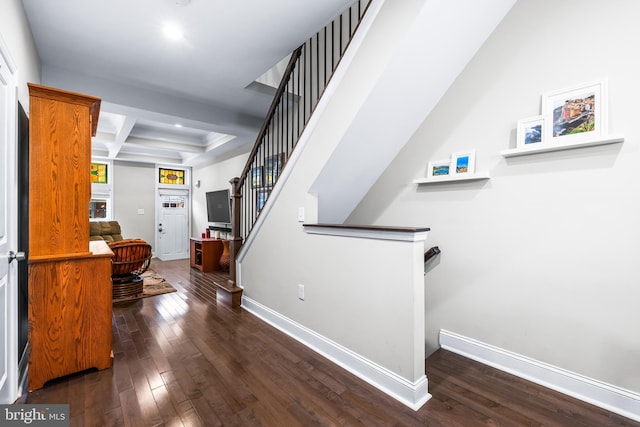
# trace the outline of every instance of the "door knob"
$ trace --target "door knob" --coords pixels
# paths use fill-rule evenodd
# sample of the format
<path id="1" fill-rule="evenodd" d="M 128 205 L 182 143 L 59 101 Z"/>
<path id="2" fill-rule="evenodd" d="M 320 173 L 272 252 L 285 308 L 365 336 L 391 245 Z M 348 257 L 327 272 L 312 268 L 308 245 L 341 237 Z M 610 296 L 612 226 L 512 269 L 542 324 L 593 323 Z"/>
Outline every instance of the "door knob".
<path id="1" fill-rule="evenodd" d="M 25 252 L 21 251 L 17 252 L 10 251 L 8 255 L 8 261 L 10 264 L 13 260 L 22 261 L 26 259 L 26 257 Z"/>

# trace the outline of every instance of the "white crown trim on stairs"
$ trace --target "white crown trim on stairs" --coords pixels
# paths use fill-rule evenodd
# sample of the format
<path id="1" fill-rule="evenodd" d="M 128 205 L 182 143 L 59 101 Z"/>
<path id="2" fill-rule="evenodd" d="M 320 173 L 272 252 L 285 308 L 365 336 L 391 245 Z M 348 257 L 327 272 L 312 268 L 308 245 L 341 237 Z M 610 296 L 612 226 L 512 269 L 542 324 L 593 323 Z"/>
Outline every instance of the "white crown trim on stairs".
<path id="1" fill-rule="evenodd" d="M 249 312 L 276 328 L 365 381 L 412 409 L 417 410 L 432 397 L 428 392 L 428 381 L 425 374 L 413 383 L 331 340 L 326 338 L 265 306 L 243 295 L 242 302 L 242 307 Z"/>
<path id="2" fill-rule="evenodd" d="M 441 330 L 439 338 L 441 348 L 450 351 L 557 391 L 636 421 L 640 421 L 640 394 L 619 388 L 524 356 L 445 330 Z"/>

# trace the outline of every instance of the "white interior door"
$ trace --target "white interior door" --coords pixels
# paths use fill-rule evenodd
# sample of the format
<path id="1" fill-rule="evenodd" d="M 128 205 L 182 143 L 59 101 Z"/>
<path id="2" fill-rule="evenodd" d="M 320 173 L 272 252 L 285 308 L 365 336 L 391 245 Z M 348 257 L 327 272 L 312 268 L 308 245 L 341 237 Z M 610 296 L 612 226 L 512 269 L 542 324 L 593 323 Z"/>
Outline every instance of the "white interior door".
<path id="1" fill-rule="evenodd" d="M 0 37 L 0 404 L 12 403 L 19 397 L 18 384 L 18 364 L 17 295 L 17 263 L 12 261 L 10 254 L 17 252 L 17 208 L 18 204 L 17 191 L 17 150 L 17 101 L 14 69 L 5 46 Z"/>
<path id="2" fill-rule="evenodd" d="M 159 195 L 159 208 L 157 236 L 158 248 L 157 254 L 158 258 L 164 261 L 171 260 L 189 258 L 189 196 L 187 191 L 181 192 L 177 194 L 174 192 L 167 194 L 161 191 Z"/>

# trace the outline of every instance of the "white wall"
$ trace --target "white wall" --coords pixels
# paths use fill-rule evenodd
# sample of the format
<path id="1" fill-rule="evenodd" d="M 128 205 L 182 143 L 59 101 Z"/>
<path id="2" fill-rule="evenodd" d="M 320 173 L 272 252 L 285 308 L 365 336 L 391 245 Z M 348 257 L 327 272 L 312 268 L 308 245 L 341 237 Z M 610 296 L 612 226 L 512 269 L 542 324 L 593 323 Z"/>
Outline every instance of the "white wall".
<path id="1" fill-rule="evenodd" d="M 383 39 L 374 41 L 379 51 L 392 53 L 379 76 L 377 67 L 360 75 L 376 82 L 365 100 L 352 101 L 362 103 L 356 116 L 351 119 L 347 130 L 312 186 L 318 198 L 318 220 L 327 223 L 342 223 L 415 131 L 424 118 L 429 114 L 449 87 L 515 2 L 515 0 L 487 0 L 480 2 L 473 0 L 422 0 L 402 3 L 405 10 L 411 4 L 415 10 L 408 19 L 397 13 L 385 13 L 386 18 L 375 26 L 393 30 L 383 32 Z M 403 35 L 396 49 L 388 50 L 389 43 L 398 33 Z M 374 64 L 381 64 L 385 58 L 381 55 Z"/>
<path id="2" fill-rule="evenodd" d="M 230 180 L 239 176 L 242 172 L 248 157 L 248 153 L 245 153 L 204 166 L 194 167 L 192 170 L 192 183 L 200 180 L 200 187 L 196 187 L 192 184 L 192 236 L 200 236 L 209 226 L 207 219 L 206 199 L 205 192 L 227 189 L 231 190 Z"/>
<path id="3" fill-rule="evenodd" d="M 241 283 L 244 288 L 243 307 L 353 373 L 410 407 L 416 410 L 429 399 L 424 366 L 424 293 L 422 260 L 426 230 L 406 232 L 323 227 L 302 229 L 299 225 L 297 231 L 288 226 L 278 237 L 277 230 L 267 226 L 270 238 L 256 240 L 241 271 Z M 262 269 L 252 268 L 260 264 L 268 266 Z"/>
<path id="4" fill-rule="evenodd" d="M 155 226 L 156 169 L 154 165 L 129 162 L 116 162 L 114 166 L 114 219 L 120 222 L 124 238 L 141 238 L 154 245 L 156 233 Z M 192 208 L 191 227 L 191 236 L 198 236 L 208 228 L 205 193 L 211 191 L 230 188 L 229 180 L 241 173 L 249 153 L 245 153 L 218 162 L 210 165 L 193 167 L 191 178 L 192 183 L 191 196 Z M 202 183 L 199 188 L 192 184 L 198 180 Z M 143 209 L 144 214 L 139 214 L 138 209 Z"/>
<path id="5" fill-rule="evenodd" d="M 114 167 L 113 189 L 114 199 L 114 219 L 118 221 L 121 227 L 124 238 L 140 238 L 152 245 L 155 253 L 155 222 L 156 172 L 155 166 L 128 162 L 115 162 Z M 139 209 L 143 210 L 145 214 L 138 214 Z"/>
<path id="6" fill-rule="evenodd" d="M 615 0 L 604 2 L 520 0 L 353 213 L 348 223 L 431 226 L 428 245 L 438 245 L 443 252 L 425 276 L 427 349 L 431 351 L 438 347 L 437 334 L 441 328 L 635 392 L 640 392 L 638 357 L 640 350 L 640 288 L 637 276 L 637 243 L 640 238 L 640 181 L 637 177 L 637 166 L 640 162 L 640 133 L 635 129 L 640 61 L 634 53 L 640 42 L 640 29 L 636 21 L 640 6 L 635 0 Z M 545 92 L 605 77 L 609 79 L 609 131 L 626 135 L 623 144 L 505 159 L 499 151 L 515 147 L 516 120 L 540 113 L 540 95 Z M 490 181 L 420 186 L 411 183 L 413 179 L 425 176 L 427 161 L 442 159 L 461 149 L 477 149 L 476 170 L 491 172 Z"/>
<path id="7" fill-rule="evenodd" d="M 3 39 L 17 67 L 18 98 L 28 113 L 29 109 L 27 82 L 37 83 L 41 83 L 41 67 L 39 58 L 26 16 L 20 0 L 3 0 L 0 16 L 0 38 Z"/>

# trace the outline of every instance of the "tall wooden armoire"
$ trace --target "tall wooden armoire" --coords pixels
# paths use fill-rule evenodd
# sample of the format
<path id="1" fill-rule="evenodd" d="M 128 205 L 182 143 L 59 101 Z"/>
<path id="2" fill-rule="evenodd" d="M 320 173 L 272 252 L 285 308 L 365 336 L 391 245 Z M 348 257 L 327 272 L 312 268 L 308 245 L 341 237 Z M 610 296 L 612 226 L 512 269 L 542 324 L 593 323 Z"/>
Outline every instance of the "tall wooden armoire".
<path id="1" fill-rule="evenodd" d="M 28 376 L 30 391 L 40 388 L 49 380 L 91 368 L 105 369 L 111 366 L 112 316 L 111 252 L 105 242 L 89 242 L 89 222 L 91 138 L 96 132 L 101 99 L 33 84 L 29 84 L 30 105 L 29 192 L 29 335 L 30 348 Z"/>

